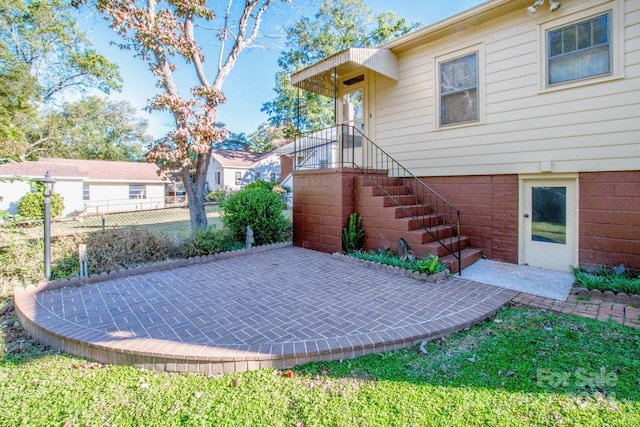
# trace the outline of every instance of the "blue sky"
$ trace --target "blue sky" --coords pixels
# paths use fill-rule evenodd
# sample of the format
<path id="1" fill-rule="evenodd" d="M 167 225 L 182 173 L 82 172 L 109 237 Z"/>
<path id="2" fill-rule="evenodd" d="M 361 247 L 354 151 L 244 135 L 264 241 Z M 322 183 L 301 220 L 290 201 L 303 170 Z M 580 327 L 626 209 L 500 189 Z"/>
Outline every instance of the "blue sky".
<path id="1" fill-rule="evenodd" d="M 260 111 L 262 104 L 273 99 L 276 95 L 273 91 L 275 74 L 278 70 L 277 60 L 284 45 L 281 35 L 286 27 L 294 22 L 302 15 L 311 16 L 318 10 L 319 1 L 293 1 L 293 6 L 280 5 L 266 13 L 263 27 L 265 36 L 257 46 L 244 51 L 222 87 L 228 101 L 219 108 L 218 121 L 225 123 L 228 129 L 235 133 L 252 133 L 262 123 L 267 121 L 267 116 Z M 127 100 L 140 111 L 139 116 L 149 120 L 150 126 L 149 131 L 155 137 L 160 137 L 166 132 L 170 117 L 157 113 L 149 114 L 143 110 L 147 100 L 156 92 L 155 81 L 144 62 L 132 57 L 132 53 L 109 45 L 109 41 L 118 41 L 117 37 L 107 26 L 101 17 L 83 14 L 79 18 L 81 27 L 86 31 L 97 50 L 106 55 L 108 59 L 118 64 L 124 80 L 122 92 L 111 94 L 110 98 Z M 480 4 L 486 0 L 396 0 L 392 2 L 385 0 L 366 0 L 367 4 L 374 12 L 395 11 L 402 17 L 428 25 Z M 210 2 L 215 11 L 223 11 L 226 1 L 212 0 Z M 215 62 L 216 58 L 210 57 L 209 62 Z M 193 84 L 193 80 L 188 79 L 187 85 Z"/>

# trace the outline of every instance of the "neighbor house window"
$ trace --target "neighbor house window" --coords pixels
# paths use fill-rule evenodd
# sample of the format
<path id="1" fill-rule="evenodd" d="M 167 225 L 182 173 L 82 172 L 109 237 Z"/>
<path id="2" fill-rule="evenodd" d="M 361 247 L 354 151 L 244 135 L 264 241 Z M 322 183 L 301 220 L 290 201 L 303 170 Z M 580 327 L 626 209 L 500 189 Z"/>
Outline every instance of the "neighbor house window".
<path id="1" fill-rule="evenodd" d="M 276 181 L 276 174 L 272 172 L 271 174 L 270 172 L 270 181 L 272 182 Z"/>
<path id="2" fill-rule="evenodd" d="M 235 172 L 235 185 L 238 186 L 242 184 L 242 179 L 241 172 Z"/>
<path id="3" fill-rule="evenodd" d="M 261 179 L 261 173 L 259 172 L 255 172 L 255 181 L 257 181 Z"/>
<path id="4" fill-rule="evenodd" d="M 83 200 L 86 201 L 90 200 L 90 187 L 88 183 L 84 182 L 83 183 Z"/>
<path id="5" fill-rule="evenodd" d="M 468 55 L 445 61 L 439 63 L 440 111 L 440 125 L 442 126 L 472 122 L 479 120 L 478 95 L 479 78 L 478 73 L 478 53 L 475 52 Z"/>
<path id="6" fill-rule="evenodd" d="M 221 173 L 222 172 L 219 171 L 215 172 L 215 183 L 216 185 L 220 185 L 221 183 Z"/>
<path id="7" fill-rule="evenodd" d="M 129 185 L 129 199 L 145 199 L 147 198 L 146 193 L 146 185 Z"/>
<path id="8" fill-rule="evenodd" d="M 548 81 L 549 85 L 610 74 L 611 70 L 610 15 L 606 14 L 547 32 L 548 54 Z"/>

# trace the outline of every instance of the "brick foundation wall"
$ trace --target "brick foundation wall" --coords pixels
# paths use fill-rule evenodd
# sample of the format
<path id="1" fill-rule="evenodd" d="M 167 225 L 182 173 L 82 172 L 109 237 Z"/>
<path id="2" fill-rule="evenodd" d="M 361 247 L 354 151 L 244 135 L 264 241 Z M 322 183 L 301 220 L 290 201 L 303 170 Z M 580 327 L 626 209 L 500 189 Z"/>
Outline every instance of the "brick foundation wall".
<path id="1" fill-rule="evenodd" d="M 341 169 L 325 169 L 294 171 L 294 197 L 293 218 L 294 232 L 293 241 L 294 245 L 327 253 L 338 252 L 342 250 L 342 228 L 347 225 L 348 217 L 353 211 L 353 178 L 359 174 L 357 170 L 345 168 Z"/>
<path id="2" fill-rule="evenodd" d="M 471 246 L 482 250 L 484 256 L 494 260 L 512 263 L 518 263 L 518 175 L 498 175 L 492 176 L 425 177 L 421 179 L 453 205 L 461 211 L 461 233 L 469 237 Z"/>
<path id="3" fill-rule="evenodd" d="M 621 263 L 634 270 L 640 270 L 640 171 L 621 172 L 581 173 L 579 177 L 579 264 L 585 268 L 600 265 L 613 266 Z M 497 175 L 490 176 L 428 177 L 422 179 L 437 192 L 461 211 L 462 234 L 470 237 L 470 245 L 481 250 L 486 258 L 512 263 L 518 263 L 518 199 L 519 184 L 517 175 Z M 295 171 L 294 240 L 295 245 L 330 253 L 341 250 L 341 231 L 354 209 L 353 180 L 358 171 L 350 169 L 324 169 L 315 171 Z"/>
<path id="4" fill-rule="evenodd" d="M 587 268 L 601 265 L 614 266 L 622 263 L 629 268 L 640 271 L 640 171 L 620 172 L 580 173 L 579 178 L 580 187 L 579 192 L 579 257 L 580 265 Z"/>
<path id="5" fill-rule="evenodd" d="M 280 179 L 283 180 L 293 171 L 293 159 L 285 155 L 281 155 L 280 158 Z"/>

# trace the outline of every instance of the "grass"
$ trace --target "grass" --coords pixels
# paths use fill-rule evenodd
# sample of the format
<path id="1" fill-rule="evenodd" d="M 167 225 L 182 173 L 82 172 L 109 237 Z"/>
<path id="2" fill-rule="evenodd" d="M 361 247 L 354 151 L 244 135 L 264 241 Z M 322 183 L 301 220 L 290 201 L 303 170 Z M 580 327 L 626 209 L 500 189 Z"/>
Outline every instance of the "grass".
<path id="1" fill-rule="evenodd" d="M 324 426 L 489 425 L 493 426 L 536 425 L 626 426 L 640 425 L 640 337 L 635 330 L 610 323 L 513 307 L 499 311 L 497 318 L 465 332 L 427 344 L 426 355 L 413 348 L 348 360 L 307 364 L 285 372 L 269 370 L 219 376 L 158 373 L 123 366 L 101 365 L 36 347 L 12 325 L 1 330 L 6 342 L 15 343 L 0 363 L 0 425 L 141 425 L 170 426 L 179 425 Z M 6 312 L 2 320 L 14 321 L 14 317 Z M 6 340 L 11 333 L 18 334 L 12 339 Z"/>
<path id="2" fill-rule="evenodd" d="M 546 241 L 555 243 L 566 244 L 566 225 L 546 222 L 537 221 L 532 223 L 532 235 L 535 236 L 542 237 Z"/>
<path id="3" fill-rule="evenodd" d="M 611 291 L 615 293 L 623 292 L 630 295 L 636 294 L 640 294 L 640 276 L 635 277 L 626 270 L 621 272 L 617 273 L 612 269 L 602 267 L 592 271 L 587 270 L 575 267 L 571 267 L 574 277 L 575 283 L 579 286 L 584 287 L 590 290 L 597 289 L 601 291 Z"/>

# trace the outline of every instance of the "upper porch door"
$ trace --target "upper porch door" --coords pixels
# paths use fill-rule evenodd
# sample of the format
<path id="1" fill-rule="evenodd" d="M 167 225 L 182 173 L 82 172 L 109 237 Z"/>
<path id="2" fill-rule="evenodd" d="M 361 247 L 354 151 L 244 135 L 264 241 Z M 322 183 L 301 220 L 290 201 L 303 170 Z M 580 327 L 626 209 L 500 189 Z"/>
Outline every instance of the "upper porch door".
<path id="1" fill-rule="evenodd" d="M 344 166 L 363 166 L 362 140 L 362 136 L 366 134 L 364 121 L 366 105 L 365 98 L 366 94 L 364 78 L 364 74 L 343 81 L 341 87 L 341 92 L 338 115 L 339 119 L 338 124 L 341 131 L 342 161 Z"/>
<path id="2" fill-rule="evenodd" d="M 577 265 L 577 201 L 576 180 L 571 178 L 559 180 L 524 180 L 522 185 L 521 240 L 521 263 L 527 265 L 560 271 L 569 271 L 571 265 Z"/>

